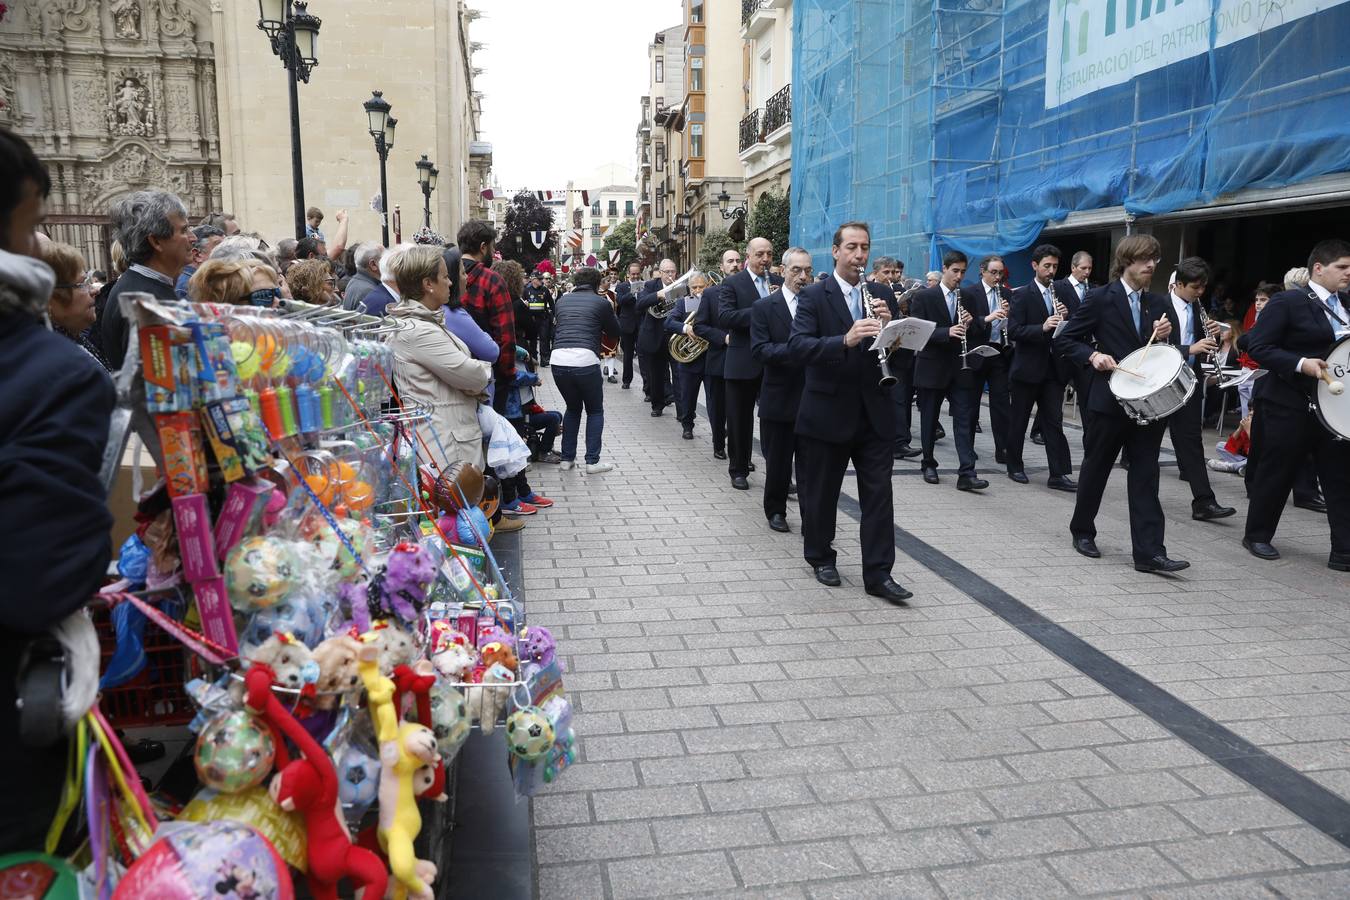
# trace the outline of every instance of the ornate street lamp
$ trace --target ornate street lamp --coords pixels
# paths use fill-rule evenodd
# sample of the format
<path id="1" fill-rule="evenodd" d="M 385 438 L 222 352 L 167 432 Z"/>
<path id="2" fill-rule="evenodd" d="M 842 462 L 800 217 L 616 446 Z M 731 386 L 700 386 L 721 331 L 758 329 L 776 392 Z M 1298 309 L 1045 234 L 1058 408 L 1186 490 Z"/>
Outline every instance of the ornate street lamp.
<path id="1" fill-rule="evenodd" d="M 435 190 L 439 171 L 424 153 L 416 163 L 418 181 L 424 197 L 424 225 L 429 231 L 431 219 L 430 203 L 431 193 Z"/>
<path id="2" fill-rule="evenodd" d="M 724 188 L 716 197 L 718 208 L 724 220 L 743 218 L 747 215 L 747 210 L 745 202 L 743 202 L 735 208 L 728 209 L 731 199 L 730 195 Z"/>
<path id="3" fill-rule="evenodd" d="M 318 65 L 317 41 L 321 20 L 307 12 L 307 3 L 302 0 L 258 0 L 259 10 L 258 28 L 268 36 L 273 54 L 280 58 L 288 74 L 288 84 L 292 155 L 293 200 L 296 236 L 297 240 L 305 238 L 306 229 L 302 158 L 298 101 L 298 81 L 308 83 L 312 69 Z"/>
<path id="4" fill-rule="evenodd" d="M 397 120 L 389 115 L 391 108 L 390 104 L 384 99 L 381 91 L 374 90 L 371 98 L 362 104 L 368 119 L 368 131 L 374 140 L 380 168 L 381 213 L 382 242 L 386 247 L 390 246 L 388 223 L 389 198 L 388 198 L 386 165 L 389 152 L 392 148 Z"/>

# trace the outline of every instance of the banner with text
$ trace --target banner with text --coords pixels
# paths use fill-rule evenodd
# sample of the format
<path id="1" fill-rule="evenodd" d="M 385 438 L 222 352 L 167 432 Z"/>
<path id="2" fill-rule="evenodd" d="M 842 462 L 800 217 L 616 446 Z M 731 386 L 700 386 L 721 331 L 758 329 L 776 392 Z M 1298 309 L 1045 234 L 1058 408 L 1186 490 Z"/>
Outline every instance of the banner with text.
<path id="1" fill-rule="evenodd" d="M 1210 51 L 1211 41 L 1216 49 L 1343 3 L 1349 0 L 1175 0 L 1170 5 L 1168 0 L 1051 0 L 1047 28 L 1045 107 L 1051 109 L 1100 89 L 1127 82 L 1134 77 Z"/>

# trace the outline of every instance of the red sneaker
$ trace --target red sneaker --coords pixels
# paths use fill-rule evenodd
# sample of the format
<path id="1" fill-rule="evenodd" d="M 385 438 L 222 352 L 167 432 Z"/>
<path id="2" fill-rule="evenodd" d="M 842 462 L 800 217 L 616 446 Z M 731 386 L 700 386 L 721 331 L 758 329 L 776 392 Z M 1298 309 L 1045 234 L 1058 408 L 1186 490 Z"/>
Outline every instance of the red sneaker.
<path id="1" fill-rule="evenodd" d="M 554 506 L 554 501 L 537 493 L 533 493 L 526 499 L 529 503 L 538 508 L 548 508 Z"/>
<path id="2" fill-rule="evenodd" d="M 503 505 L 501 508 L 503 515 L 513 518 L 534 515 L 538 510 L 536 506 L 522 500 L 517 500 L 514 506 Z"/>

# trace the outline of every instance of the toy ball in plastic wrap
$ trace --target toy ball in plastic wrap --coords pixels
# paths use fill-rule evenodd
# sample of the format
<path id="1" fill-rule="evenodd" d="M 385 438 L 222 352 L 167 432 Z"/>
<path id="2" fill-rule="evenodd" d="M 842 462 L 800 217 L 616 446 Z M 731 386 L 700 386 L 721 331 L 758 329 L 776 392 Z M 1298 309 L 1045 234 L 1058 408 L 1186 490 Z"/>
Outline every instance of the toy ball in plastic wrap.
<path id="1" fill-rule="evenodd" d="M 114 900 L 248 900 L 293 900 L 295 895 L 287 866 L 270 842 L 257 831 L 239 822 L 223 820 L 185 826 L 158 840 L 129 869 L 115 889 Z"/>
<path id="2" fill-rule="evenodd" d="M 374 534 L 368 525 L 360 520 L 347 518 L 339 521 L 339 528 L 357 554 L 363 559 L 367 559 L 373 554 Z M 335 554 L 333 567 L 341 580 L 348 580 L 355 577 L 361 570 L 359 562 L 340 541 Z"/>
<path id="3" fill-rule="evenodd" d="M 34 852 L 21 852 L 0 856 L 0 898 L 40 898 L 44 900 L 80 900 L 79 877 L 65 860 Z"/>
<path id="4" fill-rule="evenodd" d="M 541 666 L 548 666 L 553 662 L 556 654 L 556 640 L 547 628 L 540 626 L 527 626 L 522 629 L 517 649 L 520 660 L 536 663 Z"/>
<path id="5" fill-rule="evenodd" d="M 260 784 L 270 771 L 274 760 L 275 749 L 270 732 L 257 724 L 253 717 L 243 710 L 237 710 L 218 716 L 209 722 L 198 737 L 194 757 L 195 766 L 203 783 L 221 792 L 234 793 Z"/>
<path id="6" fill-rule="evenodd" d="M 274 606 L 287 596 L 294 586 L 298 571 L 297 560 L 286 542 L 271 536 L 252 536 L 244 539 L 228 555 L 225 565 L 225 581 L 231 604 L 240 611 L 249 611 Z"/>
<path id="7" fill-rule="evenodd" d="M 276 605 L 257 611 L 240 637 L 240 654 L 246 658 L 252 657 L 257 649 L 277 632 L 288 633 L 311 649 L 323 638 L 323 630 L 327 615 L 320 602 L 316 597 L 294 594 Z"/>
<path id="8" fill-rule="evenodd" d="M 460 511 L 455 517 L 455 532 L 459 542 L 469 546 L 477 546 L 490 535 L 491 531 L 487 516 L 482 509 L 476 506 L 469 509 Z"/>
<path id="9" fill-rule="evenodd" d="M 452 760 L 470 733 L 471 725 L 464 697 L 460 691 L 450 685 L 438 680 L 430 690 L 430 708 L 433 730 L 441 756 L 447 763 Z"/>
<path id="10" fill-rule="evenodd" d="M 379 760 L 367 754 L 357 747 L 348 746 L 340 753 L 336 762 L 340 801 L 345 809 L 362 812 L 371 806 L 377 798 L 381 767 Z"/>
<path id="11" fill-rule="evenodd" d="M 527 707 L 511 714 L 506 721 L 506 736 L 508 747 L 512 753 L 523 760 L 531 762 L 541 759 L 547 754 L 555 739 L 554 728 L 543 711 L 536 707 Z"/>

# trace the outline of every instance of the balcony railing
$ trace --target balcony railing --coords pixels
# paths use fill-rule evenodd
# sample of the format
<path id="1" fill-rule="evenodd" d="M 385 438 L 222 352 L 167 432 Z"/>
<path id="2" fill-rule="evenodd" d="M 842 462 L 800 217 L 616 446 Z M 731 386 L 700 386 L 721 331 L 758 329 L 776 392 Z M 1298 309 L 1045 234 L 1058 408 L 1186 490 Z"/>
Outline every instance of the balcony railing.
<path id="1" fill-rule="evenodd" d="M 766 134 L 771 134 L 783 126 L 791 122 L 791 84 L 787 84 L 766 101 L 764 112 L 764 129 Z"/>
<path id="2" fill-rule="evenodd" d="M 739 151 L 743 152 L 760 140 L 760 124 L 761 110 L 756 109 L 742 119 L 740 123 Z"/>
<path id="3" fill-rule="evenodd" d="M 742 27 L 746 26 L 755 12 L 764 6 L 766 0 L 742 0 L 741 4 L 742 8 Z"/>

